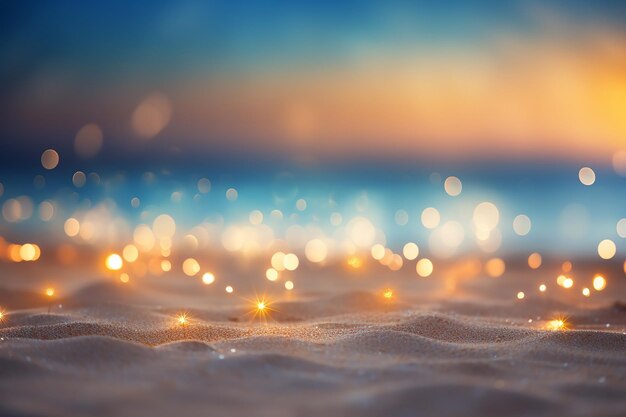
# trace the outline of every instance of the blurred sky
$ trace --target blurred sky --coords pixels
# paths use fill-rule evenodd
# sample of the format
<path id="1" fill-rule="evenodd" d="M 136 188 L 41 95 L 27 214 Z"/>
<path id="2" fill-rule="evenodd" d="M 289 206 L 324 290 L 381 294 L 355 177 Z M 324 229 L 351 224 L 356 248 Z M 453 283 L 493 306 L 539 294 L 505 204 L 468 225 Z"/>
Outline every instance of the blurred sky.
<path id="1" fill-rule="evenodd" d="M 400 160 L 458 162 L 491 160 L 558 161 L 609 165 L 613 154 L 626 146 L 626 1 L 573 1 L 529 2 L 472 1 L 420 2 L 236 1 L 49 1 L 4 3 L 0 19 L 0 150 L 2 161 L 8 163 L 52 147 L 71 155 L 76 134 L 86 123 L 95 123 L 103 134 L 100 162 L 122 157 L 172 155 L 194 158 L 210 157 L 277 158 L 304 164 L 326 161 Z"/>

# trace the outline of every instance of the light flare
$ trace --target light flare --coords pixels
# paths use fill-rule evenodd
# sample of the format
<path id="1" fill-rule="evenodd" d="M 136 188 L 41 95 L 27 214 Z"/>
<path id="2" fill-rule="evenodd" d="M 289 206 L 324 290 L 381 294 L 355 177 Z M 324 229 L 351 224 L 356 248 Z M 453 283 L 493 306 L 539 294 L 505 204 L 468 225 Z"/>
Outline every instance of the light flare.
<path id="1" fill-rule="evenodd" d="M 178 315 L 176 319 L 177 325 L 181 327 L 187 327 L 189 324 L 189 317 L 187 313 L 185 312 L 183 312 Z"/>
<path id="2" fill-rule="evenodd" d="M 552 320 L 551 320 L 546 323 L 546 329 L 552 331 L 563 331 L 569 329 L 567 321 L 565 317 L 558 317 Z"/>
<path id="3" fill-rule="evenodd" d="M 261 321 L 266 322 L 268 318 L 271 318 L 271 313 L 278 311 L 272 307 L 273 301 L 269 299 L 267 295 L 263 294 L 264 295 L 255 295 L 255 299 L 245 299 L 251 305 L 251 309 L 249 310 L 247 314 L 252 316 L 252 320 L 256 320 L 257 318 Z"/>

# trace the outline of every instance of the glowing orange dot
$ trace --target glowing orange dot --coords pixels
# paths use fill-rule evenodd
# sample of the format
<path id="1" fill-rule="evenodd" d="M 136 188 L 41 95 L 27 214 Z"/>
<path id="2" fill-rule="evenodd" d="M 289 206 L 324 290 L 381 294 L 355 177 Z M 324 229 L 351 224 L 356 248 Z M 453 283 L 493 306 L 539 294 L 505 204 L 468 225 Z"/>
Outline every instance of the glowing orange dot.
<path id="1" fill-rule="evenodd" d="M 200 266 L 197 260 L 193 258 L 188 258 L 184 260 L 183 265 L 183 271 L 186 275 L 190 276 L 194 276 L 200 272 Z"/>
<path id="2" fill-rule="evenodd" d="M 561 319 L 555 319 L 548 322 L 547 325 L 548 330 L 556 331 L 561 330 L 565 330 L 566 328 L 566 324 L 565 320 Z"/>
<path id="3" fill-rule="evenodd" d="M 528 264 L 531 269 L 537 269 L 541 266 L 542 262 L 542 258 L 540 254 L 536 252 L 531 254 L 528 258 Z"/>
<path id="4" fill-rule="evenodd" d="M 503 259 L 497 258 L 492 258 L 487 261 L 485 265 L 485 269 L 488 275 L 495 278 L 500 276 L 504 273 L 506 269 L 506 265 Z"/>
<path id="5" fill-rule="evenodd" d="M 393 296 L 393 290 L 389 289 L 388 289 L 384 291 L 383 296 L 383 297 L 387 299 L 391 299 Z"/>
<path id="6" fill-rule="evenodd" d="M 30 244 L 31 243 L 26 243 L 20 247 L 20 256 L 22 260 L 27 261 L 31 261 L 35 260 L 37 253 L 36 245 Z"/>
<path id="7" fill-rule="evenodd" d="M 45 292 L 47 296 L 52 297 L 55 293 L 55 292 L 54 288 L 50 287 L 48 288 L 47 288 Z"/>
<path id="8" fill-rule="evenodd" d="M 571 271 L 572 269 L 572 263 L 569 261 L 564 261 L 562 265 L 562 271 L 565 273 L 567 273 Z"/>
<path id="9" fill-rule="evenodd" d="M 120 255 L 114 253 L 109 255 L 106 259 L 105 264 L 107 268 L 108 269 L 114 271 L 120 270 L 121 269 L 123 265 L 123 261 Z"/>
<path id="10" fill-rule="evenodd" d="M 21 245 L 15 244 L 10 244 L 8 247 L 8 255 L 10 259 L 14 262 L 20 262 L 24 259 L 21 258 Z"/>
<path id="11" fill-rule="evenodd" d="M 349 266 L 355 269 L 357 269 L 361 267 L 363 262 L 362 261 L 359 257 L 355 256 L 352 256 L 348 258 L 347 263 Z"/>
<path id="12" fill-rule="evenodd" d="M 593 280 L 593 286 L 596 291 L 602 291 L 606 286 L 606 280 L 603 276 L 597 275 L 596 275 Z"/>
<path id="13" fill-rule="evenodd" d="M 185 327 L 189 324 L 189 320 L 186 313 L 181 313 L 177 318 L 177 322 L 179 326 L 184 327 Z"/>

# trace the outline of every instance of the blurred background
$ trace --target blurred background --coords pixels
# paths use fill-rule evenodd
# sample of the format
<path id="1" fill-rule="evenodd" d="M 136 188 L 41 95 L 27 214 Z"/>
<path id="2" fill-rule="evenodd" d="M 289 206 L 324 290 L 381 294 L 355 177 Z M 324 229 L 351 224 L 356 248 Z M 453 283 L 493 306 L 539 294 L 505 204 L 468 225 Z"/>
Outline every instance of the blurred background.
<path id="1" fill-rule="evenodd" d="M 257 290 L 280 291 L 411 286 L 461 295 L 458 281 L 516 275 L 505 297 L 521 299 L 553 288 L 560 295 L 583 299 L 625 281 L 626 266 L 626 3 L 615 1 L 492 2 L 488 1 L 412 2 L 164 1 L 108 2 L 44 1 L 5 3 L 0 19 L 0 220 L 2 285 L 21 289 L 31 284 L 79 287 L 87 281 L 105 279 L 128 284 L 164 277 L 158 284 L 175 286 L 181 278 L 219 294 Z"/>

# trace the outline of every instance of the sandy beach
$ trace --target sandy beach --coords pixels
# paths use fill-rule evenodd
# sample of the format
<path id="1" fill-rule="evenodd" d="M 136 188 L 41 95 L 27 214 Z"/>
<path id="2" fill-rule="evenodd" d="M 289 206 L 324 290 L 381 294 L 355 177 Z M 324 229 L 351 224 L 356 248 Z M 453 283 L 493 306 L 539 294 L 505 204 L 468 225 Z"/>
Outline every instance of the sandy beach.
<path id="1" fill-rule="evenodd" d="M 271 314 L 264 320 L 252 317 L 249 304 L 242 298 L 227 305 L 203 296 L 205 307 L 185 309 L 189 321 L 183 327 L 176 321 L 181 307 L 139 302 L 157 290 L 100 281 L 54 302 L 49 314 L 45 307 L 26 308 L 27 303 L 42 304 L 41 296 L 27 291 L 2 291 L 2 301 L 19 300 L 21 307 L 10 311 L 0 328 L 0 414 L 8 416 L 161 416 L 182 415 L 259 416 L 368 415 L 374 416 L 531 415 L 622 416 L 626 411 L 626 306 L 616 301 L 597 308 L 577 308 L 549 298 L 493 302 L 482 301 L 386 299 L 376 292 L 350 291 L 337 295 L 315 294 L 271 303 Z M 551 330 L 549 321 L 558 314 L 566 318 L 568 329 Z"/>

